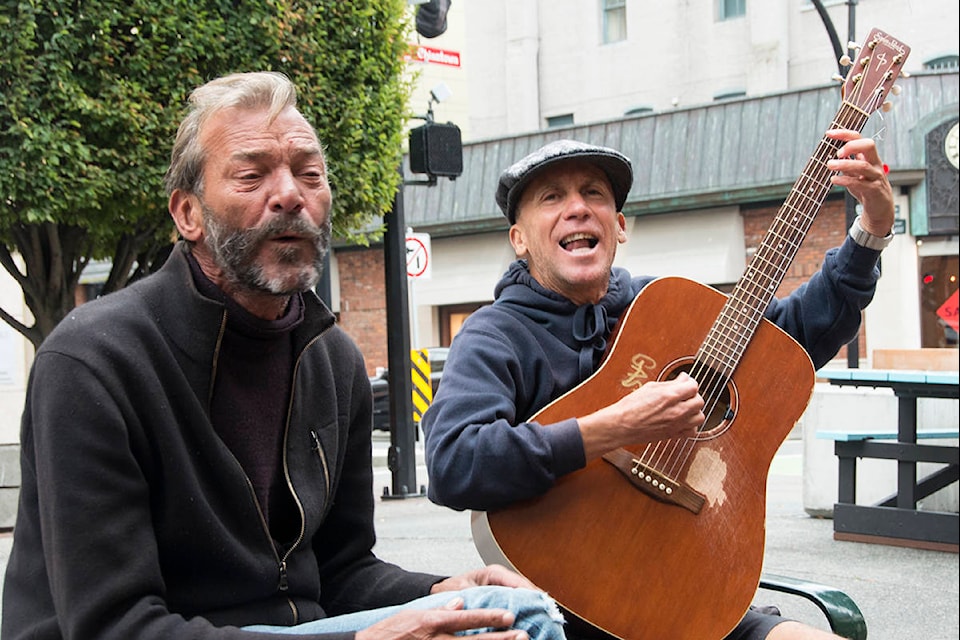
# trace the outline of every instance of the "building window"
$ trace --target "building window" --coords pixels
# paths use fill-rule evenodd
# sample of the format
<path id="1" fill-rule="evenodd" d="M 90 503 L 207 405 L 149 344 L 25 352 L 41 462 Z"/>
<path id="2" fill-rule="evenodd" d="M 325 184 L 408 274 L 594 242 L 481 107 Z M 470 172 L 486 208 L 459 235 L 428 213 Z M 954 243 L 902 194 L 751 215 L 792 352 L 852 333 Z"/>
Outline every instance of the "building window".
<path id="1" fill-rule="evenodd" d="M 574 115 L 571 113 L 546 118 L 547 126 L 549 128 L 553 128 L 574 125 Z"/>
<path id="2" fill-rule="evenodd" d="M 742 89 L 728 89 L 716 93 L 713 97 L 714 101 L 720 101 L 744 97 L 746 96 L 746 91 Z"/>
<path id="3" fill-rule="evenodd" d="M 440 333 L 440 345 L 446 347 L 450 346 L 453 339 L 459 331 L 464 321 L 472 313 L 487 303 L 472 303 L 443 306 L 439 307 Z"/>
<path id="4" fill-rule="evenodd" d="M 624 116 L 633 116 L 652 113 L 654 108 L 650 105 L 638 105 L 640 106 L 633 107 L 625 111 Z"/>
<path id="5" fill-rule="evenodd" d="M 722 21 L 744 16 L 746 12 L 746 0 L 719 0 L 718 11 L 718 19 Z"/>
<path id="6" fill-rule="evenodd" d="M 602 43 L 607 44 L 622 41 L 626 39 L 626 0 L 601 0 L 602 6 Z"/>
<path id="7" fill-rule="evenodd" d="M 925 61 L 923 66 L 925 70 L 954 70 L 958 68 L 958 55 L 944 55 Z"/>
<path id="8" fill-rule="evenodd" d="M 925 348 L 958 348 L 958 334 L 955 327 L 956 319 L 956 295 L 958 283 L 958 255 L 945 255 L 921 257 L 920 262 L 921 277 L 920 290 L 921 312 L 921 346 Z"/>

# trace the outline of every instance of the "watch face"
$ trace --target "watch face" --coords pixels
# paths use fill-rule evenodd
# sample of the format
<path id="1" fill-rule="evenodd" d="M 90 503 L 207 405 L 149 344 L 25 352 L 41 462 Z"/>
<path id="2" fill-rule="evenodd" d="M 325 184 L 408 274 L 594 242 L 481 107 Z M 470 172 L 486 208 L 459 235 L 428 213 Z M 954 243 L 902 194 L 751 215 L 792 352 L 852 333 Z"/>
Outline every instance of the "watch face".
<path id="1" fill-rule="evenodd" d="M 944 142 L 944 151 L 947 158 L 952 165 L 956 168 L 960 168 L 960 140 L 958 140 L 960 123 L 955 123 L 947 133 Z"/>

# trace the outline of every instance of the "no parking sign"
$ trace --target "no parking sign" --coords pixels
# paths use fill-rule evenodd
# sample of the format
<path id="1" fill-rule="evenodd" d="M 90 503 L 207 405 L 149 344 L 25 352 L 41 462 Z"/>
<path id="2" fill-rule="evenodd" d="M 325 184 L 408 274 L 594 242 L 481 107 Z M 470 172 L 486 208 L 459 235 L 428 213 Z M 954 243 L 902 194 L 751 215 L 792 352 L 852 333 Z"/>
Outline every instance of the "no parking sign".
<path id="1" fill-rule="evenodd" d="M 429 234 L 419 233 L 408 233 L 405 238 L 406 258 L 406 268 L 408 277 L 413 278 L 430 278 L 432 265 L 430 250 L 430 238 Z"/>

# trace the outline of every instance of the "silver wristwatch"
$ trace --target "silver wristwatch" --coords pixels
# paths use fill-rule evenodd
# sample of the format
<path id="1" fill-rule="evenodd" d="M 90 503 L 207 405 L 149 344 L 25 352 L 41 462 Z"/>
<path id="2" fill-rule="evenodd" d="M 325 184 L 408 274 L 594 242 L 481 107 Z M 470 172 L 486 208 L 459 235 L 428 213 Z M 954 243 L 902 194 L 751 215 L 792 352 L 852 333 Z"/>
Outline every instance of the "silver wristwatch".
<path id="1" fill-rule="evenodd" d="M 876 236 L 865 231 L 860 224 L 860 216 L 858 215 L 854 220 L 849 230 L 850 237 L 860 246 L 878 251 L 882 250 L 889 245 L 895 235 L 891 232 L 883 237 Z"/>

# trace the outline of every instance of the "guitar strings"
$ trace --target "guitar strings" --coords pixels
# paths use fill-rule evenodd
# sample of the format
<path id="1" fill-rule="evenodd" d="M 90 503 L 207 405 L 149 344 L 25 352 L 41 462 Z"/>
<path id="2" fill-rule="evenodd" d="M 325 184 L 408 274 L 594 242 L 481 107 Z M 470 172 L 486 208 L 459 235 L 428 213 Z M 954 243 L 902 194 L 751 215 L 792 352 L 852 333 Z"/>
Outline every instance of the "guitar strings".
<path id="1" fill-rule="evenodd" d="M 703 412 L 708 422 L 720 406 L 734 371 L 761 321 L 764 313 L 797 252 L 830 188 L 830 171 L 826 166 L 826 161 L 834 157 L 843 143 L 824 136 L 761 243 L 743 276 L 715 322 L 694 361 L 689 373 L 698 383 L 705 404 Z M 702 436 L 690 438 L 663 440 L 646 446 L 640 459 L 643 464 L 673 478 L 679 478 L 681 469 L 687 465 Z M 869 115 L 844 101 L 831 127 L 861 131 Z M 733 423 L 732 407 L 728 407 L 719 423 Z M 710 425 L 706 422 L 699 427 L 703 431 Z M 788 212 L 793 214 L 788 221 Z"/>

